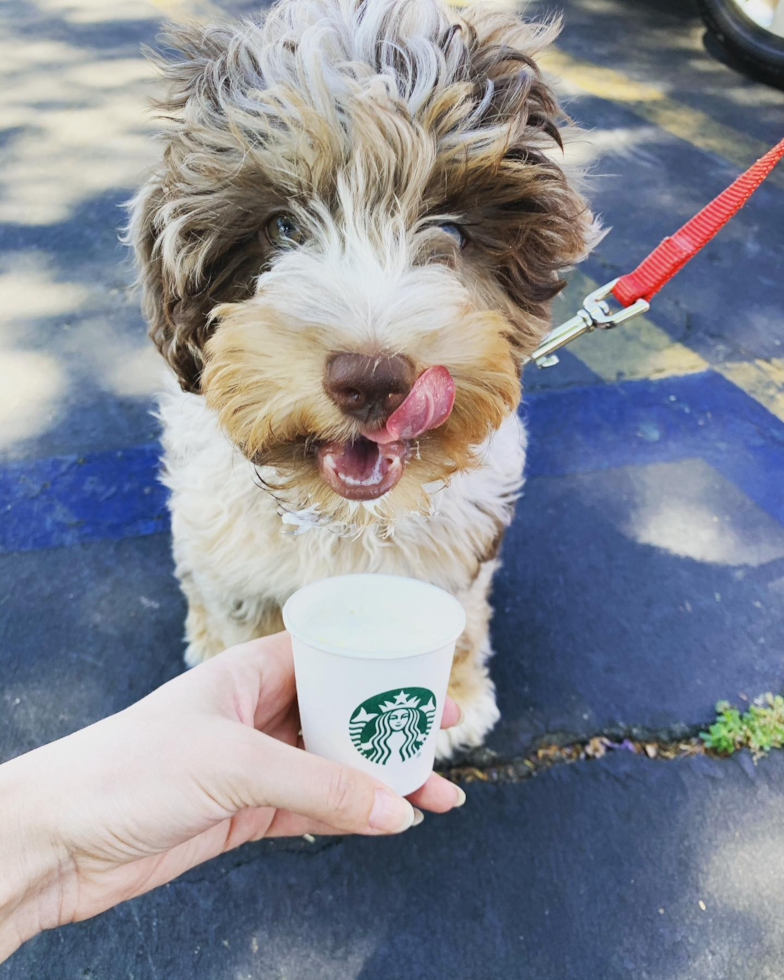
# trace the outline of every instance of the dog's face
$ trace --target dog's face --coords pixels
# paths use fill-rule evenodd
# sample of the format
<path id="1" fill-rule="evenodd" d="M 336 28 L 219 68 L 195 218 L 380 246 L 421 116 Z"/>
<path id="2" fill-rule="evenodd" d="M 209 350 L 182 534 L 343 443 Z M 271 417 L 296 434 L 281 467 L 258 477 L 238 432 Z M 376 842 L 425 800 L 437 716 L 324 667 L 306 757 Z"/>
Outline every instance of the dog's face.
<path id="1" fill-rule="evenodd" d="M 520 362 L 547 329 L 547 304 L 561 287 L 558 271 L 583 256 L 592 218 L 557 162 L 560 115 L 530 56 L 547 41 L 546 32 L 500 12 L 460 19 L 433 0 L 283 0 L 262 25 L 180 30 L 171 40 L 184 56 L 165 67 L 173 88 L 161 109 L 170 120 L 163 166 L 134 200 L 131 231 L 142 271 L 151 335 L 187 390 L 202 393 L 233 443 L 257 465 L 261 479 L 287 510 L 306 512 L 316 522 L 355 527 L 377 522 L 389 528 L 400 514 L 427 511 L 432 490 L 474 463 L 482 444 L 518 404 Z"/>

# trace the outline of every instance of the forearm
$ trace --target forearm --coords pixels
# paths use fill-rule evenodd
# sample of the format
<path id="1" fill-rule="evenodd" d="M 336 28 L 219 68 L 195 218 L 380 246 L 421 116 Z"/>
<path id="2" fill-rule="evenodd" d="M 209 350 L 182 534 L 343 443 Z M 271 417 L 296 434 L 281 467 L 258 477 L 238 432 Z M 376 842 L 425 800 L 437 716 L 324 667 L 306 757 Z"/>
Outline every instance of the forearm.
<path id="1" fill-rule="evenodd" d="M 6 959 L 23 943 L 45 929 L 53 927 L 61 922 L 69 875 L 69 863 L 67 851 L 59 842 L 50 822 L 58 806 L 46 801 L 46 786 L 41 786 L 37 774 L 43 775 L 39 762 L 41 749 L 0 766 L 0 962 Z"/>

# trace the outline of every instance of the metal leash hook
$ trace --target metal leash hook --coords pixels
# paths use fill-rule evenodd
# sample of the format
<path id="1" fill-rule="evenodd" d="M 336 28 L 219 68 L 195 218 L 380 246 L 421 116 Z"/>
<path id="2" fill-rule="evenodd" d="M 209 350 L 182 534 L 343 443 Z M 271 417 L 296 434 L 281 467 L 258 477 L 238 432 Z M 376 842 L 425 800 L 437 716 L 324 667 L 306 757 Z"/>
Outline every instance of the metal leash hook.
<path id="1" fill-rule="evenodd" d="M 597 328 L 611 329 L 649 310 L 651 305 L 644 299 L 638 299 L 631 305 L 612 313 L 605 299 L 612 291 L 619 279 L 615 279 L 592 292 L 585 299 L 582 307 L 576 315 L 551 331 L 527 359 L 541 368 L 554 366 L 560 361 L 555 352 L 580 336 Z"/>

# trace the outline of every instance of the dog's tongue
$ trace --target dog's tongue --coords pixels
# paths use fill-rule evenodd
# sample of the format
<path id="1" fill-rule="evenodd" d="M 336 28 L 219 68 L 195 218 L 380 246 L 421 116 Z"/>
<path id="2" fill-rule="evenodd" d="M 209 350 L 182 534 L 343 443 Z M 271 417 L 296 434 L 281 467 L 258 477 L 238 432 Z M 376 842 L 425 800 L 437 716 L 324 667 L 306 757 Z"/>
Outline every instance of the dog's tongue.
<path id="1" fill-rule="evenodd" d="M 455 384 L 447 368 L 440 366 L 435 366 L 428 369 L 417 379 L 405 400 L 388 418 L 384 429 L 364 434 L 369 439 L 382 444 L 400 440 L 413 439 L 445 422 L 452 410 L 455 398 Z"/>

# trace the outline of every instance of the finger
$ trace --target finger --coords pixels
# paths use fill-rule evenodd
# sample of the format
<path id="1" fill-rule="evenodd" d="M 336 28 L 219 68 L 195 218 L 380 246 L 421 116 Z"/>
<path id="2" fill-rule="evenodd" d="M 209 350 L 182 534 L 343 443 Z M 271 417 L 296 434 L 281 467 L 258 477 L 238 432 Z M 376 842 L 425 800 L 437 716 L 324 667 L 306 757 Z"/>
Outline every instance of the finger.
<path id="1" fill-rule="evenodd" d="M 463 713 L 460 707 L 451 697 L 447 695 L 440 728 L 444 729 L 452 727 L 458 724 L 462 719 Z"/>
<path id="2" fill-rule="evenodd" d="M 233 754 L 229 783 L 224 789 L 228 797 L 244 806 L 264 807 L 271 806 L 296 813 L 347 833 L 372 834 L 400 833 L 414 824 L 415 811 L 409 802 L 366 774 L 283 743 L 248 728 L 243 730 L 240 751 Z"/>
<path id="3" fill-rule="evenodd" d="M 335 827 L 289 811 L 278 810 L 269 825 L 263 825 L 257 834 L 247 840 L 257 840 L 262 838 L 279 837 L 299 837 L 307 835 L 318 836 L 345 836 L 346 832 Z M 424 818 L 422 812 L 415 808 L 415 818 L 412 826 L 417 826 Z"/>
<path id="4" fill-rule="evenodd" d="M 320 836 L 345 836 L 346 832 L 328 824 L 302 815 L 279 809 L 268 829 L 264 834 L 264 837 L 294 837 L 307 835 Z M 414 825 L 422 820 L 421 811 L 416 811 L 419 816 Z"/>
<path id="5" fill-rule="evenodd" d="M 228 652 L 236 658 L 236 663 L 247 674 L 239 687 L 246 692 L 251 704 L 254 727 L 269 730 L 270 725 L 279 720 L 274 711 L 275 706 L 279 706 L 284 713 L 288 711 L 296 696 L 292 650 L 290 636 L 286 631 L 249 642 Z"/>
<path id="6" fill-rule="evenodd" d="M 303 836 L 307 834 L 315 836 L 345 836 L 345 832 L 338 829 L 326 823 L 298 814 L 283 810 L 278 810 L 264 837 L 290 837 Z"/>
<path id="7" fill-rule="evenodd" d="M 228 717 L 235 717 L 244 724 L 267 728 L 278 724 L 290 710 L 296 696 L 291 642 L 288 634 L 284 632 L 230 648 L 157 689 L 144 700 L 162 705 L 186 702 L 190 708 L 202 707 Z"/>
<path id="8" fill-rule="evenodd" d="M 414 805 L 433 812 L 442 813 L 463 805 L 466 800 L 465 792 L 460 787 L 441 776 L 432 772 L 425 784 L 413 794 L 409 794 L 407 798 Z"/>

